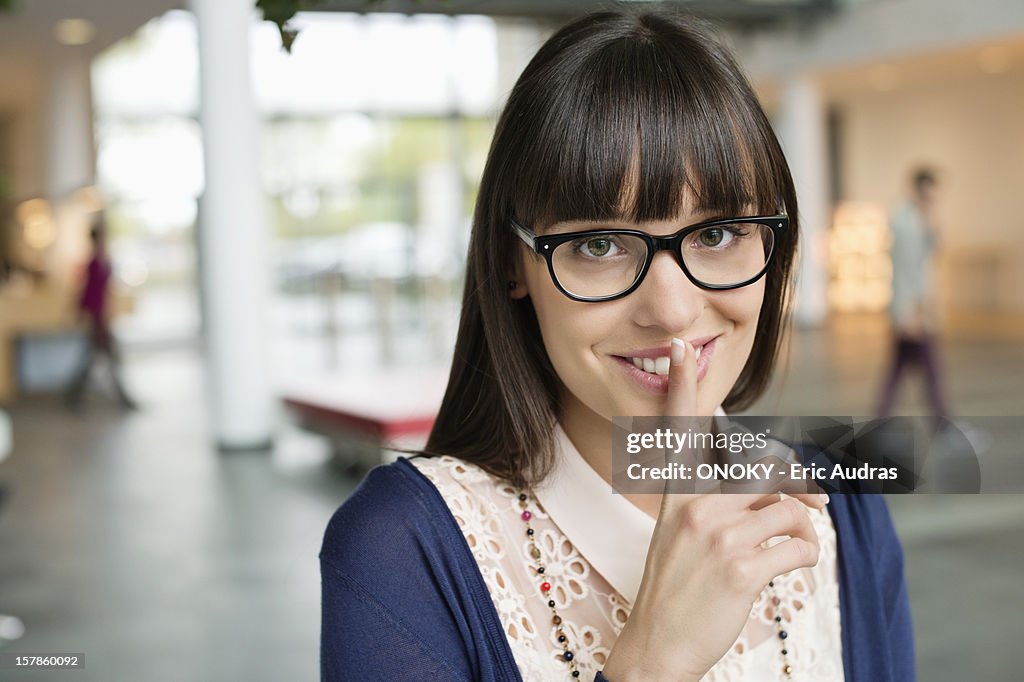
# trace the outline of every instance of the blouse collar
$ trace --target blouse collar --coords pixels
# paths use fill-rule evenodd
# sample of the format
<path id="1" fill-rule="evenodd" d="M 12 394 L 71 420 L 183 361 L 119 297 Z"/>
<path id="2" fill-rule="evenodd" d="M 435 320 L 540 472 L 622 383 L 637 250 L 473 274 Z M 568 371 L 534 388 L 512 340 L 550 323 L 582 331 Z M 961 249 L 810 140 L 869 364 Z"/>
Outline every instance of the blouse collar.
<path id="1" fill-rule="evenodd" d="M 534 492 L 546 513 L 584 558 L 631 604 L 635 603 L 656 521 L 622 495 L 612 492 L 612 488 L 584 459 L 563 429 L 560 423 L 556 422 L 554 436 L 556 440 L 557 460 L 554 470 Z M 715 413 L 718 417 L 726 415 L 720 406 Z"/>

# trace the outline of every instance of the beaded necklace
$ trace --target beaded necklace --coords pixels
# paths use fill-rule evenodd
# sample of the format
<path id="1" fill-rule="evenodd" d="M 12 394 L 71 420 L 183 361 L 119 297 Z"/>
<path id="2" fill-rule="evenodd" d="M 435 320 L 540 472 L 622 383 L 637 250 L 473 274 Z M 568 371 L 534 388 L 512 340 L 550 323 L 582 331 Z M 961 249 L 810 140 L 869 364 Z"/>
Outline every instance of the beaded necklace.
<path id="1" fill-rule="evenodd" d="M 543 580 L 546 570 L 541 560 L 542 554 L 534 539 L 535 532 L 530 523 L 533 515 L 528 506 L 530 498 L 537 504 L 536 498 L 518 490 L 519 506 L 522 510 L 520 516 L 526 526 L 526 532 L 529 542 L 529 554 L 535 562 L 533 568 L 541 582 L 539 587 L 544 596 L 548 598 L 547 605 L 551 609 L 553 625 L 557 626 L 556 635 L 563 652 L 561 657 L 568 665 L 572 679 L 579 678 L 581 674 L 576 662 L 574 653 L 570 648 L 568 639 L 562 627 L 562 619 L 557 610 L 555 600 L 550 597 L 552 586 L 549 581 Z M 769 581 L 768 586 L 771 596 L 770 602 L 775 608 L 774 620 L 778 637 L 782 643 L 781 653 L 783 657 L 782 672 L 787 678 L 791 678 L 793 669 L 789 661 L 787 645 L 788 633 L 784 628 L 782 615 L 779 608 L 781 601 L 774 591 L 774 581 Z"/>

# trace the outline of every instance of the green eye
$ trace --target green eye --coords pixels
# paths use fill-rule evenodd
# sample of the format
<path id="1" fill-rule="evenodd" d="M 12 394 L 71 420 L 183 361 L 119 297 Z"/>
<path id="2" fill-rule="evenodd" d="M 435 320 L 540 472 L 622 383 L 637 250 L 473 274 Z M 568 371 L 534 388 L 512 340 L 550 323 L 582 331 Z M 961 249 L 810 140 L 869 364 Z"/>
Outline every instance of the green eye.
<path id="1" fill-rule="evenodd" d="M 702 230 L 698 237 L 702 245 L 710 247 L 720 246 L 724 236 L 724 231 L 719 228 L 711 228 L 706 230 Z"/>
<path id="2" fill-rule="evenodd" d="M 596 256 L 604 256 L 610 251 L 610 241 L 606 239 L 592 239 L 587 242 L 587 248 L 591 255 Z"/>

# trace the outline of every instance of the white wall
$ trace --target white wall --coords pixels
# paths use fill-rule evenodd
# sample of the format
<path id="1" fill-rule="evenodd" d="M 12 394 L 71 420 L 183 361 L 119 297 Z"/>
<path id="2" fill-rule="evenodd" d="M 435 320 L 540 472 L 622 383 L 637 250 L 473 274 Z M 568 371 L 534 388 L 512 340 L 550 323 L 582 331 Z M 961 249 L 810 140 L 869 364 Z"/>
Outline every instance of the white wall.
<path id="1" fill-rule="evenodd" d="M 1024 32 L 1024 2 L 1016 0 L 863 0 L 832 16 L 807 31 L 796 25 L 785 30 L 748 36 L 735 42 L 743 61 L 755 79 L 783 78 L 797 70 L 827 69 L 898 59 L 918 54 L 952 49 L 968 44 L 1009 38 Z"/>
<path id="2" fill-rule="evenodd" d="M 844 199 L 893 202 L 906 194 L 909 169 L 922 162 L 935 164 L 941 173 L 944 258 L 949 270 L 940 285 L 947 298 L 1011 312 L 1024 312 L 1024 239 L 1024 216 L 1021 199 L 1024 194 L 1024 78 L 1024 73 L 980 76 L 970 80 L 883 92 L 865 91 L 835 98 L 843 117 L 841 144 Z M 976 291 L 964 296 L 964 286 L 998 291 Z"/>
<path id="3" fill-rule="evenodd" d="M 1024 191 L 1024 73 L 1019 66 L 1024 57 L 1020 44 L 1024 31 L 1024 2 L 1019 0 L 890 0 L 856 2 L 806 31 L 796 25 L 734 41 L 741 60 L 771 106 L 784 82 L 798 71 L 816 74 L 830 104 L 841 107 L 845 125 L 841 137 L 844 198 L 890 203 L 905 193 L 909 169 L 920 162 L 932 162 L 944 172 L 945 247 L 940 259 L 938 290 L 947 312 L 1024 313 L 1024 220 L 1017 218 L 1017 199 Z M 1009 69 L 1002 75 L 985 74 L 978 64 L 983 48 L 999 44 L 1007 54 Z M 894 78 L 898 88 L 884 92 L 874 88 L 870 82 Z"/>

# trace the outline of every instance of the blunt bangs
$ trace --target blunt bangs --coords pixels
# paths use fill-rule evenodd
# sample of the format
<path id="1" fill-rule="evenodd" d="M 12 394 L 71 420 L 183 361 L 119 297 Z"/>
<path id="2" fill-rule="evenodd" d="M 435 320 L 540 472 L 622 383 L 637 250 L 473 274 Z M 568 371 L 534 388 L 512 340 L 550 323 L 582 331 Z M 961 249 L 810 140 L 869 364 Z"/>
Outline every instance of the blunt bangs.
<path id="1" fill-rule="evenodd" d="M 736 64 L 723 49 L 708 49 L 708 41 L 699 33 L 681 36 L 677 27 L 653 15 L 636 17 L 620 16 L 612 32 L 606 22 L 589 37 L 586 24 L 562 41 L 552 41 L 536 57 L 541 64 L 559 63 L 560 69 L 540 67 L 520 84 L 522 89 L 515 95 L 527 101 L 536 125 L 525 138 L 530 142 L 519 150 L 513 172 L 520 180 L 509 198 L 514 216 L 538 229 L 567 220 L 644 222 L 675 219 L 686 208 L 716 216 L 741 215 L 745 210 L 771 214 L 782 211 L 788 173 L 774 134 Z M 552 60 L 551 50 L 562 52 Z"/>

